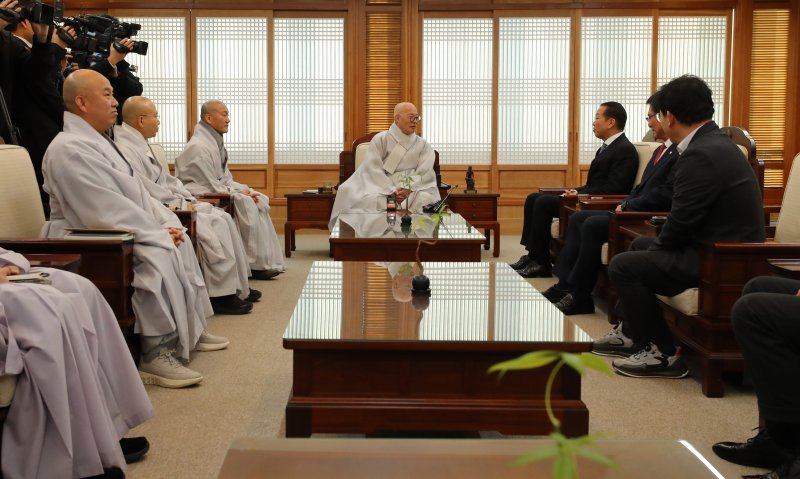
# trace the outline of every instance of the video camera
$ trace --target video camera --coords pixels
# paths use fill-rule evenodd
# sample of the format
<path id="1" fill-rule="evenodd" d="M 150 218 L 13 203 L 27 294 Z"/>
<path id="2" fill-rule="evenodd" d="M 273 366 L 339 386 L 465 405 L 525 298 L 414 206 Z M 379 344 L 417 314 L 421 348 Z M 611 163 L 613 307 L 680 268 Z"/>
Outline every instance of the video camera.
<path id="1" fill-rule="evenodd" d="M 113 16 L 105 14 L 84 14 L 77 16 L 63 18 L 63 26 L 58 28 L 58 36 L 72 49 L 73 59 L 83 67 L 88 66 L 99 58 L 106 58 L 110 52 L 112 45 L 119 53 L 127 53 L 131 52 L 146 56 L 148 49 L 148 42 L 134 41 L 132 48 L 127 48 L 118 41 L 135 36 L 141 28 L 140 24 L 121 22 Z M 63 28 L 70 27 L 75 31 L 75 38 L 69 35 Z"/>
<path id="2" fill-rule="evenodd" d="M 0 17 L 10 24 L 14 24 L 23 20 L 27 20 L 33 23 L 51 25 L 56 18 L 56 5 L 48 5 L 36 0 L 19 0 L 18 4 L 21 11 L 19 12 L 6 8 L 0 9 Z"/>

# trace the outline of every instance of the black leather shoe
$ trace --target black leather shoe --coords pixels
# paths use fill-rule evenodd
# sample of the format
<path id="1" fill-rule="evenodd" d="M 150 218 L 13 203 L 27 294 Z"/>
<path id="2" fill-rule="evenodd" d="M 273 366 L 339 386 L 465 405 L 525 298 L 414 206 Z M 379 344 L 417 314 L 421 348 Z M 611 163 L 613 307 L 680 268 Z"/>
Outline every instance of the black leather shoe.
<path id="1" fill-rule="evenodd" d="M 251 277 L 248 279 L 261 280 L 269 280 L 279 275 L 281 273 L 277 270 L 273 269 L 266 270 L 251 270 Z"/>
<path id="2" fill-rule="evenodd" d="M 249 313 L 253 307 L 252 303 L 242 300 L 235 295 L 229 295 L 225 296 L 209 298 L 211 299 L 212 308 L 215 314 L 236 315 L 241 315 Z"/>
<path id="3" fill-rule="evenodd" d="M 743 476 L 744 479 L 796 479 L 800 478 L 800 455 L 799 455 L 789 459 L 772 471 L 766 474 L 760 475 L 753 475 Z"/>
<path id="4" fill-rule="evenodd" d="M 557 285 L 552 286 L 541 294 L 552 303 L 556 303 L 563 299 L 569 292 L 558 288 Z"/>
<path id="5" fill-rule="evenodd" d="M 585 299 L 576 298 L 571 294 L 566 294 L 561 300 L 555 303 L 555 306 L 566 315 L 587 314 L 591 314 L 595 312 L 594 304 L 591 298 Z"/>
<path id="6" fill-rule="evenodd" d="M 248 288 L 250 292 L 248 296 L 245 300 L 246 301 L 251 303 L 258 302 L 262 296 L 261 292 L 255 289 L 251 288 Z"/>
<path id="7" fill-rule="evenodd" d="M 549 265 L 545 266 L 539 264 L 532 260 L 529 264 L 523 268 L 517 271 L 520 275 L 526 278 L 552 277 L 552 270 Z"/>
<path id="8" fill-rule="evenodd" d="M 529 264 L 532 260 L 529 255 L 526 254 L 521 256 L 517 262 L 510 264 L 511 267 L 516 270 L 519 270 L 523 268 Z"/>
<path id="9" fill-rule="evenodd" d="M 130 438 L 122 438 L 119 442 L 127 465 L 137 462 L 142 459 L 149 450 L 149 441 L 144 437 L 132 437 Z"/>
<path id="10" fill-rule="evenodd" d="M 774 469 L 789 459 L 787 455 L 771 438 L 765 428 L 755 436 L 743 443 L 729 442 L 720 442 L 713 445 L 712 449 L 716 455 L 725 460 L 743 466 Z"/>

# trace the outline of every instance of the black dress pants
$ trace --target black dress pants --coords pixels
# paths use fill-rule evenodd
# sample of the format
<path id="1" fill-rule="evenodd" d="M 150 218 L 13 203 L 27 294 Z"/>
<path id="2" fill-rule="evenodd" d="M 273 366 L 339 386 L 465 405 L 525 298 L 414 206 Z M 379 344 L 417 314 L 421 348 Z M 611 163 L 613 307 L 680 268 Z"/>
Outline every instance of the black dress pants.
<path id="1" fill-rule="evenodd" d="M 565 291 L 571 291 L 576 298 L 585 298 L 589 296 L 594 288 L 601 263 L 601 254 L 602 246 L 608 239 L 609 212 L 587 210 L 577 212 L 570 216 L 565 244 L 557 259 L 554 272 L 559 279 L 558 288 Z"/>
<path id="2" fill-rule="evenodd" d="M 745 285 L 742 296 L 734 305 L 732 311 L 732 321 L 735 334 L 745 360 L 746 366 L 751 372 L 758 400 L 759 410 L 768 423 L 773 422 L 797 424 L 800 428 L 800 297 L 796 296 L 800 288 L 800 281 L 775 277 L 758 277 L 751 280 Z"/>
<path id="3" fill-rule="evenodd" d="M 679 251 L 648 251 L 647 248 L 657 239 L 653 237 L 641 237 L 633 242 L 629 251 L 615 256 L 609 265 L 608 269 L 610 281 L 617 291 L 624 318 L 623 333 L 639 345 L 645 345 L 652 341 L 661 351 L 673 355 L 674 347 L 671 335 L 658 302 L 656 295 L 674 296 L 689 288 L 696 287 L 698 280 L 698 266 L 697 251 L 690 249 Z"/>
<path id="4" fill-rule="evenodd" d="M 524 209 L 524 221 L 520 244 L 524 245 L 529 254 L 539 265 L 549 265 L 550 261 L 549 249 L 551 224 L 553 219 L 558 217 L 561 200 L 561 196 L 545 193 L 531 193 L 526 199 Z"/>

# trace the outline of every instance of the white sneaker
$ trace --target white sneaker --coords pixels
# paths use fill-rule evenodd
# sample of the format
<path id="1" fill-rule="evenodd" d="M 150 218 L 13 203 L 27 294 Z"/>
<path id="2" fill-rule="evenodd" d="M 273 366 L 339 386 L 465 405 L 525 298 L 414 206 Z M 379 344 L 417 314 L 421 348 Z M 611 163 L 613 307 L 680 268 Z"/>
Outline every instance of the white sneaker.
<path id="1" fill-rule="evenodd" d="M 148 385 L 156 385 L 167 388 L 181 388 L 200 383 L 204 378 L 201 374 L 186 367 L 174 356 L 174 350 L 165 350 L 161 351 L 159 355 L 150 362 L 143 362 L 139 368 L 140 376 L 144 384 Z"/>
<path id="2" fill-rule="evenodd" d="M 612 361 L 612 368 L 619 374 L 630 377 L 643 378 L 649 377 L 670 378 L 678 379 L 688 377 L 689 371 L 680 354 L 679 348 L 674 355 L 668 355 L 660 351 L 658 347 L 651 342 L 638 352 L 625 359 L 616 359 Z"/>
<path id="3" fill-rule="evenodd" d="M 227 348 L 230 342 L 227 338 L 220 336 L 216 336 L 211 334 L 206 331 L 203 331 L 196 346 L 196 351 L 204 352 L 220 350 Z"/>

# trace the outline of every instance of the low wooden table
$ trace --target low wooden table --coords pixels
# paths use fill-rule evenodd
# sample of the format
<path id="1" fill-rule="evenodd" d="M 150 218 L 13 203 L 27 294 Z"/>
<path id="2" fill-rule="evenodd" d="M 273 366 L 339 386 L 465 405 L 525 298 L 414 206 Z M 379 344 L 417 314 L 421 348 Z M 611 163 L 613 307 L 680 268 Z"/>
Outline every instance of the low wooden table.
<path id="1" fill-rule="evenodd" d="M 480 261 L 481 255 L 480 249 L 486 240 L 483 234 L 457 213 L 441 217 L 441 221 L 437 223 L 435 217 L 427 214 L 411 214 L 412 222 L 410 228 L 404 230 L 401 224 L 402 211 L 398 211 L 393 224 L 389 222 L 386 212 L 348 210 L 341 213 L 330 236 L 331 253 L 335 261 L 413 261 L 420 241 L 435 241 L 435 244 L 422 244 L 420 248 L 420 258 L 425 261 Z"/>
<path id="2" fill-rule="evenodd" d="M 490 239 L 489 230 L 493 231 L 494 235 L 494 245 L 493 256 L 498 258 L 500 250 L 500 223 L 498 222 L 497 207 L 497 202 L 499 197 L 499 193 L 477 193 L 473 194 L 459 193 L 453 192 L 447 200 L 448 205 L 452 211 L 458 213 L 462 216 L 472 225 L 478 228 L 483 228 L 485 233 L 486 241 L 484 249 L 488 250 L 490 245 Z"/>
<path id="3" fill-rule="evenodd" d="M 286 436 L 306 437 L 314 433 L 369 433 L 383 431 L 497 431 L 507 434 L 548 434 L 551 430 L 543 400 L 546 381 L 552 366 L 534 370 L 510 372 L 501 379 L 486 372 L 491 365 L 535 350 L 590 351 L 592 339 L 505 263 L 424 263 L 425 273 L 430 280 L 431 297 L 413 297 L 410 291 L 412 269 L 409 263 L 389 263 L 383 266 L 373 262 L 314 262 L 283 338 L 284 348 L 293 350 L 293 387 L 286 409 Z M 588 409 L 581 399 L 581 376 L 569 368 L 563 368 L 552 390 L 552 405 L 566 435 L 577 436 L 588 432 Z"/>
<path id="4" fill-rule="evenodd" d="M 328 193 L 307 194 L 303 193 L 285 193 L 285 197 L 287 201 L 287 219 L 284 230 L 285 242 L 285 257 L 291 257 L 291 252 L 296 249 L 295 240 L 295 230 L 305 228 L 327 230 L 336 194 Z"/>
<path id="5" fill-rule="evenodd" d="M 523 454 L 552 445 L 548 439 L 392 439 L 324 438 L 302 439 L 248 438 L 235 440 L 228 452 L 218 478 L 224 479 L 276 478 L 287 479 L 326 479 L 333 478 L 366 479 L 378 478 L 387 479 L 426 478 L 455 479 L 552 479 L 552 460 L 541 461 L 523 466 L 512 465 L 513 460 Z M 581 478 L 604 479 L 672 479 L 677 478 L 710 479 L 724 477 L 687 441 L 653 440 L 601 440 L 594 448 L 616 461 L 619 467 L 609 468 L 579 457 L 578 470 Z"/>

